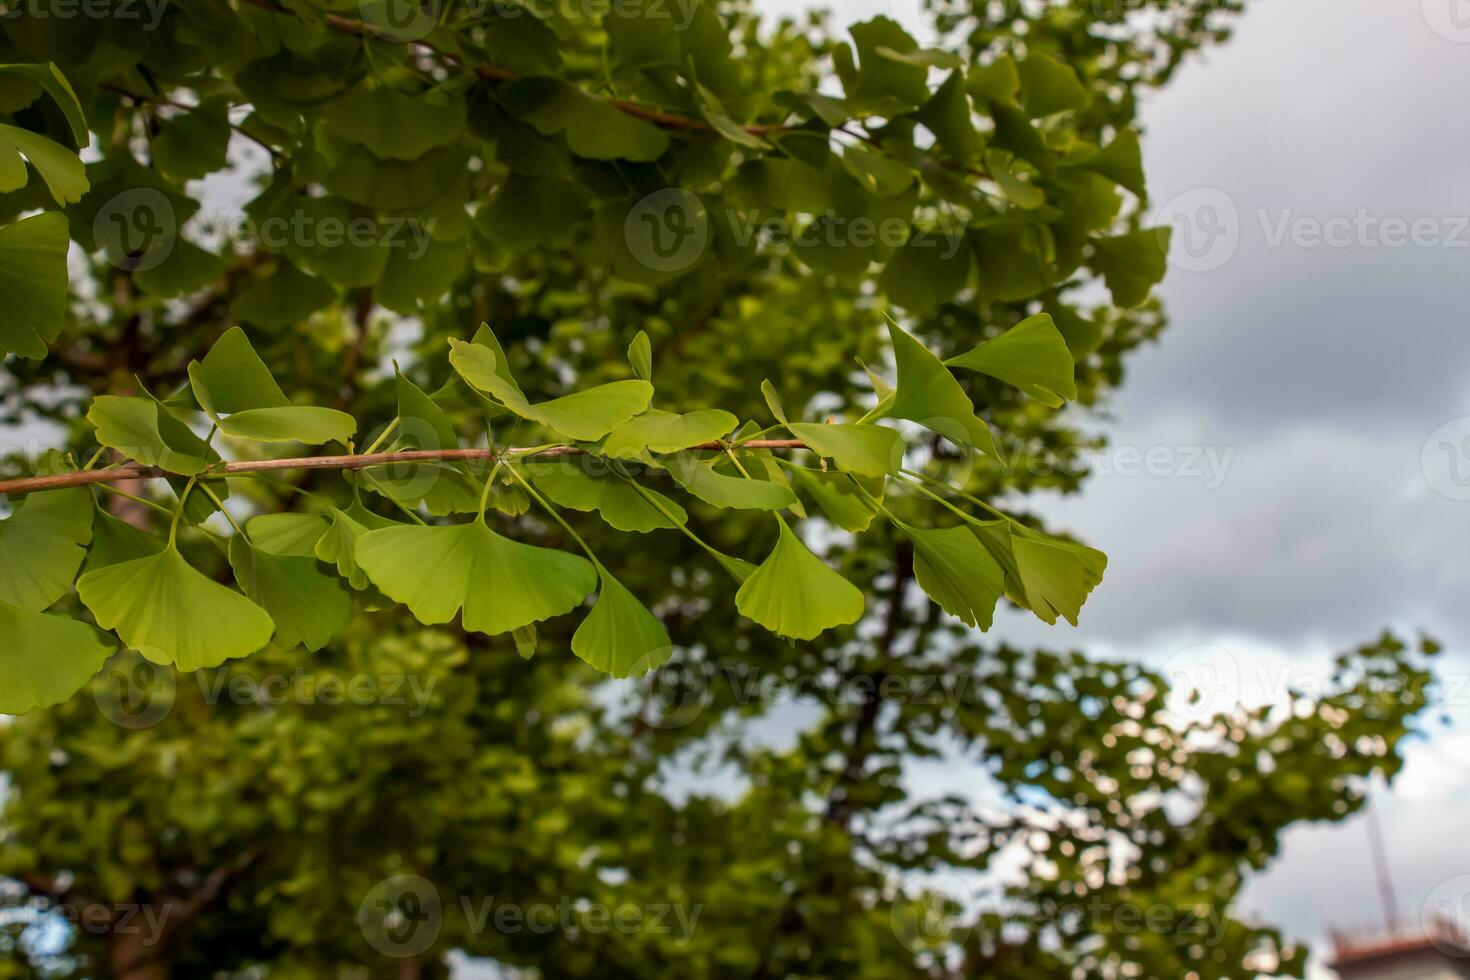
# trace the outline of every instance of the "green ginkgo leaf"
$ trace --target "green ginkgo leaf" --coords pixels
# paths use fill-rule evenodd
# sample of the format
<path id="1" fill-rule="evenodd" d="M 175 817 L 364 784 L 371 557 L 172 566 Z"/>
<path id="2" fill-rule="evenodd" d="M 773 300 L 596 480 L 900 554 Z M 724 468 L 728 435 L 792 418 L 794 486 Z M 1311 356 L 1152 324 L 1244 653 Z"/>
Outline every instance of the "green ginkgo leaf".
<path id="1" fill-rule="evenodd" d="M 1029 609 L 1041 620 L 1054 625 L 1059 614 L 1075 627 L 1082 606 L 1094 588 L 1101 582 L 1107 563 L 1106 555 L 1098 550 L 1050 536 L 1004 519 L 990 521 L 972 520 L 970 524 L 976 537 L 1004 571 L 1007 595 L 1021 607 Z"/>
<path id="2" fill-rule="evenodd" d="M 461 610 L 464 629 L 496 636 L 571 611 L 596 587 L 596 573 L 589 561 L 575 555 L 516 542 L 492 531 L 482 520 L 458 526 L 403 526 L 368 532 L 357 540 L 356 560 L 371 581 L 387 596 L 407 606 L 418 620 L 427 625 L 449 623 Z"/>
<path id="3" fill-rule="evenodd" d="M 873 424 L 833 424 L 787 423 L 786 428 L 818 455 L 833 459 L 839 468 L 863 476 L 879 478 L 895 472 L 902 463 L 903 445 L 900 433 L 893 429 Z"/>
<path id="4" fill-rule="evenodd" d="M 856 533 L 867 530 L 878 511 L 872 501 L 882 501 L 885 490 L 884 479 L 863 479 L 844 472 L 816 470 L 803 467 L 792 467 L 790 471 L 798 486 L 812 497 L 827 519 L 842 529 Z"/>
<path id="5" fill-rule="evenodd" d="M 317 545 L 331 526 L 331 519 L 321 514 L 280 513 L 256 516 L 245 525 L 250 541 L 255 547 L 272 555 L 315 558 Z"/>
<path id="6" fill-rule="evenodd" d="M 603 453 L 611 457 L 635 458 L 643 452 L 670 453 L 715 441 L 729 434 L 738 424 L 738 419 L 731 413 L 721 410 L 701 410 L 683 414 L 651 410 L 618 425 L 608 436 L 603 446 Z"/>
<path id="7" fill-rule="evenodd" d="M 574 634 L 571 643 L 573 652 L 590 665 L 617 678 L 641 675 L 666 663 L 672 654 L 672 644 L 661 622 L 615 578 L 604 569 L 600 569 L 601 592 L 593 609 Z"/>
<path id="8" fill-rule="evenodd" d="M 466 343 L 451 339 L 451 362 L 461 378 L 473 388 L 489 396 L 518 416 L 537 423 L 572 440 L 593 441 L 607 435 L 620 424 L 647 410 L 653 395 L 653 387 L 647 381 L 635 380 L 613 382 L 541 403 L 531 404 L 508 374 L 503 355 L 480 343 Z"/>
<path id="9" fill-rule="evenodd" d="M 45 358 L 49 343 L 57 338 L 65 322 L 68 281 L 67 258 L 69 236 L 67 219 L 61 212 L 46 212 L 0 228 L 0 305 L 6 313 L 0 320 L 0 358 L 9 352 L 33 359 Z"/>
<path id="10" fill-rule="evenodd" d="M 115 631 L 123 642 L 157 664 L 173 664 L 185 672 L 217 666 L 260 650 L 270 642 L 275 626 L 267 612 L 241 594 L 215 582 L 189 565 L 174 547 L 170 547 L 155 555 L 87 572 L 76 584 L 80 597 L 102 627 Z"/>
<path id="11" fill-rule="evenodd" d="M 9 64 L 0 65 L 0 73 L 23 76 L 41 87 L 62 109 L 69 127 L 72 138 L 78 147 L 86 147 L 89 142 L 89 131 L 81 104 L 71 85 L 54 63 Z"/>
<path id="12" fill-rule="evenodd" d="M 563 133 L 572 152 L 579 156 L 597 160 L 652 161 L 662 156 L 669 146 L 668 135 L 650 123 L 621 112 L 606 100 L 593 97 L 568 81 L 544 76 L 519 79 L 502 86 L 497 95 L 512 115 L 529 123 L 544 136 Z"/>
<path id="13" fill-rule="evenodd" d="M 0 192 L 11 192 L 24 188 L 30 179 L 25 166 L 27 160 L 41 176 L 56 203 L 61 206 L 78 203 L 90 188 L 85 166 L 75 152 L 47 137 L 16 126 L 0 124 Z"/>
<path id="14" fill-rule="evenodd" d="M 780 395 L 768 379 L 762 381 L 761 388 L 762 394 L 769 410 L 774 418 L 783 425 L 787 423 L 787 416 Z"/>
<path id="15" fill-rule="evenodd" d="M 745 581 L 736 594 L 736 606 L 741 614 L 778 635 L 808 641 L 828 629 L 857 622 L 863 615 L 865 605 L 863 593 L 810 551 L 781 518 L 777 517 L 779 536 L 776 546 L 764 562 Z"/>
<path id="16" fill-rule="evenodd" d="M 557 505 L 581 512 L 597 512 L 611 527 L 624 532 L 646 533 L 658 529 L 673 529 L 686 524 L 689 515 L 677 502 L 655 491 L 635 484 L 632 479 L 610 469 L 595 471 L 586 466 L 584 459 L 571 458 L 559 460 L 526 464 L 523 469 L 538 489 Z"/>
<path id="17" fill-rule="evenodd" d="M 628 359 L 636 377 L 651 384 L 653 380 L 653 364 L 651 342 L 646 331 L 639 330 L 628 349 Z"/>
<path id="18" fill-rule="evenodd" d="M 99 569 L 156 554 L 168 546 L 165 539 L 145 532 L 94 505 L 93 532 L 92 540 L 83 569 L 84 574 Z"/>
<path id="19" fill-rule="evenodd" d="M 230 543 L 229 558 L 238 582 L 247 597 L 264 608 L 274 622 L 276 643 L 285 649 L 301 646 L 314 653 L 347 628 L 352 619 L 352 605 L 349 593 L 339 578 L 323 573 L 316 557 L 273 554 L 237 535 Z"/>
<path id="20" fill-rule="evenodd" d="M 357 563 L 356 548 L 358 539 L 370 531 L 402 526 L 367 510 L 358 500 L 345 510 L 330 508 L 328 512 L 330 524 L 315 545 L 316 558 L 336 566 L 340 575 L 347 580 L 352 588 L 361 591 L 369 588 L 370 582 Z"/>
<path id="21" fill-rule="evenodd" d="M 1139 305 L 1147 299 L 1153 287 L 1163 279 L 1173 228 L 1162 227 L 1142 230 L 1117 236 L 1092 239 L 1093 253 L 1087 263 L 1103 277 L 1115 305 L 1126 308 Z"/>
<path id="22" fill-rule="evenodd" d="M 423 506 L 431 515 L 440 516 L 457 513 L 477 513 L 484 488 L 484 481 L 473 477 L 460 465 L 445 461 L 393 463 L 363 471 L 363 484 L 376 492 L 410 507 Z M 400 371 L 397 375 L 398 423 L 393 441 L 384 451 L 432 451 L 456 449 L 461 443 L 452 422 L 439 405 Z"/>
<path id="23" fill-rule="evenodd" d="M 1026 603 L 1036 616 L 1049 624 L 1054 624 L 1059 615 L 1076 627 L 1081 608 L 1092 591 L 1101 582 L 1106 566 L 1106 556 L 1100 551 L 1021 528 L 1013 528 L 1012 546 Z"/>
<path id="24" fill-rule="evenodd" d="M 886 416 L 916 422 L 961 446 L 976 448 L 995 456 L 1000 455 L 987 425 L 975 415 L 973 405 L 960 384 L 937 357 L 891 320 L 889 330 L 895 353 L 898 380 L 893 402 L 887 407 Z"/>
<path id="25" fill-rule="evenodd" d="M 0 601 L 30 611 L 39 612 L 48 608 L 69 592 L 86 553 L 93 532 L 93 505 L 87 490 L 76 489 L 36 492 L 22 499 L 10 517 L 0 521 Z"/>
<path id="26" fill-rule="evenodd" d="M 968 527 L 963 526 L 944 529 L 920 529 L 903 525 L 903 531 L 914 544 L 914 573 L 919 586 L 943 609 L 968 625 L 987 630 L 992 624 L 995 605 L 1005 590 L 1005 575 L 1000 565 L 989 553 Z"/>
<path id="27" fill-rule="evenodd" d="M 294 405 L 287 399 L 241 328 L 235 326 L 225 333 L 201 362 L 192 362 L 188 368 L 192 388 L 202 407 L 226 435 L 262 442 L 299 442 L 314 446 L 333 441 L 346 443 L 356 431 L 356 421 L 348 414 L 331 409 Z"/>
<path id="28" fill-rule="evenodd" d="M 1042 403 L 1052 407 L 1060 407 L 1064 400 L 1075 400 L 1077 396 L 1074 361 L 1063 337 L 1049 314 L 1043 313 L 1028 317 L 1005 332 L 963 354 L 944 362 L 947 366 L 968 368 L 1011 384 Z"/>
<path id="29" fill-rule="evenodd" d="M 150 397 L 99 396 L 93 400 L 86 417 L 95 427 L 99 443 L 143 464 L 158 466 L 172 474 L 198 475 L 220 458 L 206 442 L 170 413 L 164 405 Z"/>
<path id="30" fill-rule="evenodd" d="M 767 480 L 750 479 L 743 476 L 731 476 L 716 472 L 713 468 L 691 457 L 681 457 L 666 466 L 667 470 L 684 489 L 696 497 L 718 508 L 729 509 L 775 511 L 797 506 L 799 502 L 790 488 Z"/>
<path id="31" fill-rule="evenodd" d="M 5 637 L 0 649 L 0 669 L 5 679 L 0 685 L 0 714 L 18 715 L 39 707 L 49 707 L 66 701 L 92 678 L 116 649 L 116 643 L 92 627 L 59 615 L 47 615 L 0 601 L 0 636 Z"/>

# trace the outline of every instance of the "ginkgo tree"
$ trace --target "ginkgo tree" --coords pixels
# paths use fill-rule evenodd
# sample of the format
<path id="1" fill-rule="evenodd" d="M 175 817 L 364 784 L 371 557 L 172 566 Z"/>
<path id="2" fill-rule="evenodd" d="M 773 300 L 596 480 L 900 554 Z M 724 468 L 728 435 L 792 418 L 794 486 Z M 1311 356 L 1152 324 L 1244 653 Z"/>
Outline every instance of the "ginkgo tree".
<path id="1" fill-rule="evenodd" d="M 1164 681 L 1135 665 L 1010 648 L 978 637 L 1002 603 L 1073 621 L 1104 571 L 1102 558 L 1029 512 L 1027 493 L 1076 490 L 1085 472 L 1046 463 L 1098 444 L 1077 422 L 1120 383 L 1128 357 L 1164 327 L 1150 289 L 1164 272 L 1167 235 L 1149 227 L 1136 101 L 1195 49 L 1225 36 L 1235 0 L 931 4 L 934 46 L 893 22 L 763 21 L 744 4 L 376 4 L 215 0 L 160 5 L 156 19 L 50 13 L 43 0 L 4 20 L 0 112 L 24 168 L 0 171 L 1 425 L 44 421 L 44 449 L 4 459 L 9 516 L 0 526 L 1 710 L 32 711 L 0 727 L 0 762 L 8 776 L 0 866 L 34 901 L 138 906 L 173 924 L 150 948 L 118 924 L 73 938 L 81 960 L 46 974 L 442 977 L 450 948 L 547 975 L 922 976 L 968 973 L 1234 976 L 1263 947 L 1298 974 L 1304 962 L 1274 931 L 1227 914 L 1246 874 L 1268 862 L 1294 819 L 1338 819 L 1362 805 L 1361 776 L 1396 772 L 1418 703 L 1376 696 L 1427 677 L 1414 654 L 1389 639 L 1343 658 L 1344 694 L 1296 704 L 1292 718 L 1204 718 L 1185 735 L 1162 711 Z M 474 921 L 451 898 L 491 888 L 507 902 L 677 903 L 705 910 L 689 943 L 652 933 L 504 934 Z M 437 944 L 397 959 L 372 946 L 357 917 L 382 881 L 407 872 L 429 878 L 447 900 Z M 933 902 L 905 897 L 926 873 L 1015 868 L 1030 933 L 983 911 L 928 927 Z M 1134 935 L 1054 912 L 1101 879 L 1103 900 L 1222 913 L 1222 939 L 1202 953 L 1189 930 Z M 350 707 L 264 693 L 291 671 L 323 689 L 396 672 L 420 683 L 423 702 Z M 807 679 L 812 713 L 787 746 L 749 737 L 777 708 L 745 687 Z M 909 767 L 960 752 L 961 780 L 929 799 L 905 782 Z M 690 756 L 729 767 L 732 798 L 673 784 Z M 118 709 L 140 677 L 175 695 Z M 1002 813 L 966 797 L 985 778 L 999 782 Z M 1198 816 L 1179 823 L 1162 802 L 1188 795 Z"/>

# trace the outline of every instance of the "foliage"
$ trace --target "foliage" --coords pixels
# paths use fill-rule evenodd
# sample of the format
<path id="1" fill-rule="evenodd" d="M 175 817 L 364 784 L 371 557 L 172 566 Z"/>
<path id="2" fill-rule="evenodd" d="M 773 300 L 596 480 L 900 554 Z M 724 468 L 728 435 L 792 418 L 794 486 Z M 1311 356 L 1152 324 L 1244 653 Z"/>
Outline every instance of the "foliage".
<path id="1" fill-rule="evenodd" d="M 1145 21 L 1123 4 L 935 4 L 943 46 L 927 50 L 886 17 L 834 34 L 823 19 L 762 25 L 744 5 L 450 5 L 438 21 L 381 4 L 205 0 L 163 6 L 156 21 L 14 16 L 0 39 L 2 133 L 31 170 L 2 170 L 3 423 L 46 419 L 65 454 L 9 460 L 14 475 L 133 473 L 130 459 L 167 477 L 28 495 L 0 529 L 0 601 L 26 643 L 4 652 L 3 712 L 52 703 L 0 729 L 0 767 L 10 773 L 0 863 L 41 901 L 168 909 L 172 926 L 144 951 L 114 920 L 74 938 L 89 976 L 435 976 L 453 948 L 547 975 L 856 976 L 1082 972 L 1219 978 L 1280 937 L 1237 920 L 1200 956 L 1193 933 L 1134 934 L 1053 914 L 1087 888 L 1115 903 L 1222 909 L 1295 819 L 1337 819 L 1361 803 L 1359 775 L 1393 770 L 1421 700 L 1389 703 L 1365 694 L 1424 681 L 1422 663 L 1390 640 L 1345 659 L 1344 691 L 1286 717 L 1198 721 L 1193 739 L 1162 711 L 1164 680 L 1138 667 L 976 643 L 1000 600 L 1073 623 L 1102 573 L 1102 556 L 1009 505 L 1033 490 L 1075 490 L 1084 473 L 1052 462 L 1094 444 L 1078 421 L 1121 381 L 1126 356 L 1163 327 L 1148 290 L 1163 272 L 1164 236 L 1147 228 L 1135 99 L 1194 49 L 1222 36 L 1234 3 L 1150 0 Z M 1025 875 L 1005 892 L 1039 928 L 1018 934 L 988 912 L 936 918 L 937 896 L 905 898 L 932 873 L 991 871 L 1020 851 Z M 401 875 L 427 878 L 444 901 L 433 945 L 393 960 L 358 918 Z M 582 908 L 552 935 L 487 927 L 461 897 Z M 585 907 L 702 908 L 693 935 L 591 928 Z M 966 778 L 995 781 L 999 805 L 912 791 L 913 767 L 957 753 Z M 422 696 L 343 698 L 352 685 L 395 678 Z M 813 694 L 798 707 L 750 692 L 797 681 Z M 755 733 L 775 723 L 796 727 L 788 744 L 766 745 Z M 1193 820 L 1173 820 L 1161 798 L 1194 800 Z M 727 777 L 718 794 L 690 775 L 712 766 Z M 388 452 L 391 465 L 321 461 Z"/>

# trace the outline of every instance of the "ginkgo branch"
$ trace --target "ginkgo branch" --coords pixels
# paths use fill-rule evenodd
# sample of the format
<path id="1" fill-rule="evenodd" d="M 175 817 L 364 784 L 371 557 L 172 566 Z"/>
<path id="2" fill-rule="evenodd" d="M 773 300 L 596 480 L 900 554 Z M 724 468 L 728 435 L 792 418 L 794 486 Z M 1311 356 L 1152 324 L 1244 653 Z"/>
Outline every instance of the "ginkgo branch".
<path id="1" fill-rule="evenodd" d="M 457 449 L 453 450 L 420 450 L 228 462 L 197 475 L 206 478 L 219 478 L 271 471 L 339 469 L 355 471 L 371 467 L 407 463 L 471 461 L 494 461 L 501 457 L 501 451 L 490 449 Z M 190 475 L 175 473 L 160 467 L 137 464 L 128 464 L 104 470 L 80 471 L 12 479 L 0 481 L 0 494 L 18 494 L 134 480 L 154 479 Z M 528 452 L 509 450 L 509 456 L 542 457 L 585 455 L 587 451 L 577 446 L 560 445 L 549 447 L 536 447 Z M 745 441 L 739 448 L 743 450 L 807 449 L 803 440 L 789 439 Z M 727 446 L 718 442 L 700 444 L 689 448 L 698 451 L 724 451 Z"/>

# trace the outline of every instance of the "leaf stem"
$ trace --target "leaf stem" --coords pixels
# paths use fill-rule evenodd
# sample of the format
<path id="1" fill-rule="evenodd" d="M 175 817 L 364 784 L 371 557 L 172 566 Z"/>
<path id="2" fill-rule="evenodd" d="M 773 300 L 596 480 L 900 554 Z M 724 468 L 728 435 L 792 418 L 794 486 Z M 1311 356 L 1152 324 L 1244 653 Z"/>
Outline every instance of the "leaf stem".
<path id="1" fill-rule="evenodd" d="M 198 476 L 191 476 L 179 496 L 177 505 L 174 511 L 169 534 L 169 549 L 175 549 L 179 523 L 187 501 L 188 496 L 198 481 Z"/>
<path id="2" fill-rule="evenodd" d="M 511 465 L 506 470 L 548 514 L 569 533 L 601 573 L 605 573 L 605 568 L 583 538 L 539 492 Z"/>

